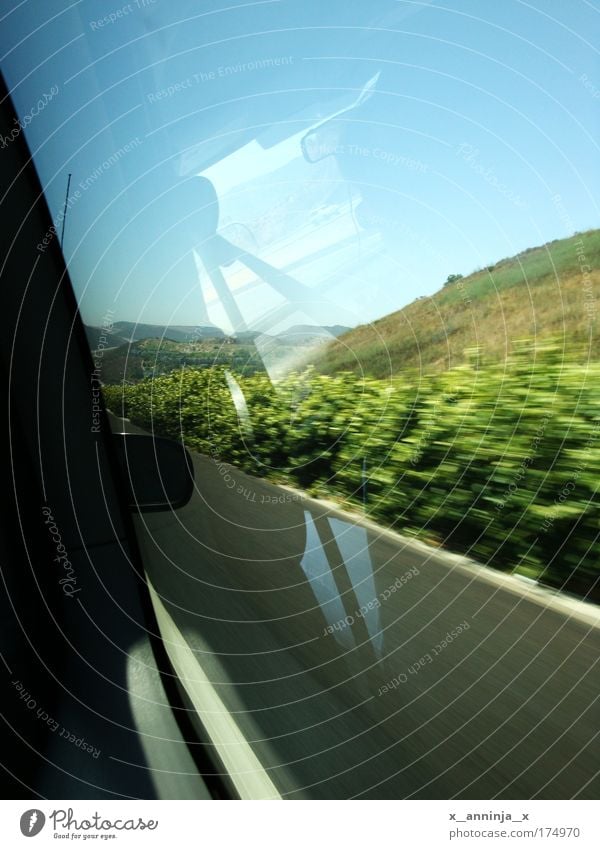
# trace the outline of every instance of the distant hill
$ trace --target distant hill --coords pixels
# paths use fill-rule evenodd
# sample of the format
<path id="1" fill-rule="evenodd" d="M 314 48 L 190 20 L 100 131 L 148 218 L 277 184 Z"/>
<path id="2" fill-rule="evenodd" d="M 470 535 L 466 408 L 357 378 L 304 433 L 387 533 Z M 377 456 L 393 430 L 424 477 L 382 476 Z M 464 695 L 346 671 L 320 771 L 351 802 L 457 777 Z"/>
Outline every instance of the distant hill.
<path id="1" fill-rule="evenodd" d="M 226 367 L 241 374 L 252 374 L 279 366 L 285 370 L 290 362 L 304 362 L 304 357 L 310 356 L 314 343 L 323 340 L 324 344 L 335 334 L 349 329 L 340 326 L 328 327 L 298 325 L 275 336 L 270 336 L 249 331 L 230 338 L 216 328 L 172 326 L 138 325 L 128 322 L 115 322 L 112 335 L 98 328 L 86 328 L 91 347 L 97 350 L 101 333 L 110 338 L 104 345 L 101 363 L 102 381 L 108 383 L 135 382 L 151 375 L 167 374 L 183 366 L 190 368 Z M 137 337 L 138 333 L 151 334 L 134 340 L 123 339 L 124 332 Z M 307 352 L 298 360 L 298 350 Z"/>
<path id="2" fill-rule="evenodd" d="M 88 343 L 91 349 L 96 350 L 102 344 L 102 347 L 109 348 L 117 347 L 129 341 L 124 337 L 114 332 L 109 332 L 105 329 L 92 326 L 85 326 L 85 330 Z M 104 336 L 102 343 L 100 341 Z"/>
<path id="3" fill-rule="evenodd" d="M 191 342 L 198 340 L 213 338 L 222 339 L 226 337 L 221 329 L 211 325 L 203 326 L 158 325 L 142 324 L 124 321 L 114 322 L 113 332 L 123 337 L 128 341 L 136 341 L 148 338 L 162 338 L 180 342 Z"/>
<path id="4" fill-rule="evenodd" d="M 280 342 L 284 342 L 290 344 L 309 344 L 313 342 L 333 336 L 337 337 L 351 330 L 348 327 L 339 325 L 329 326 L 295 325 L 287 329 L 278 333 L 276 337 Z"/>
<path id="5" fill-rule="evenodd" d="M 258 337 L 270 339 L 280 344 L 305 344 L 318 340 L 325 339 L 331 336 L 337 337 L 349 331 L 350 327 L 339 325 L 328 326 L 312 325 L 294 325 L 274 335 L 266 334 L 254 331 L 245 331 L 239 332 L 235 335 L 235 339 L 239 342 L 247 343 L 252 342 Z"/>
<path id="6" fill-rule="evenodd" d="M 323 373 L 350 371 L 376 377 L 388 377 L 406 370 L 430 372 L 445 370 L 464 362 L 464 350 L 478 346 L 486 357 L 493 360 L 505 359 L 514 341 L 525 338 L 543 339 L 553 337 L 568 347 L 590 347 L 590 356 L 600 358 L 600 334 L 590 332 L 589 316 L 595 311 L 593 297 L 597 297 L 600 310 L 600 230 L 591 230 L 566 239 L 558 240 L 528 250 L 445 285 L 433 296 L 416 299 L 413 303 L 370 324 L 357 327 L 323 349 L 313 358 L 313 364 Z"/>
<path id="7" fill-rule="evenodd" d="M 85 326 L 87 338 L 92 350 L 98 349 L 100 336 L 107 337 L 108 341 L 102 347 L 113 348 L 129 343 L 148 339 L 179 342 L 188 344 L 210 340 L 225 340 L 229 337 L 219 328 L 210 325 L 204 326 L 159 325 L 141 324 L 125 321 L 118 321 L 113 324 L 109 333 L 106 329 L 93 326 Z M 331 335 L 337 337 L 350 329 L 342 325 L 326 326 L 296 325 L 272 337 L 285 344 L 301 344 L 303 339 L 313 340 Z M 238 343 L 251 344 L 257 336 L 265 335 L 254 331 L 242 331 L 234 337 Z"/>
<path id="8" fill-rule="evenodd" d="M 163 337 L 155 337 L 129 342 L 117 348 L 104 351 L 101 362 L 101 380 L 105 383 L 135 382 L 150 376 L 163 375 L 182 368 L 208 368 L 214 366 L 223 366 L 243 374 L 252 374 L 263 369 L 263 365 L 254 345 L 238 344 L 229 337 L 179 342 Z"/>
<path id="9" fill-rule="evenodd" d="M 320 336 L 331 335 L 336 337 L 349 331 L 349 327 L 340 325 L 326 326 L 300 325 L 295 325 L 277 335 L 310 334 L 316 337 Z"/>
<path id="10" fill-rule="evenodd" d="M 225 335 L 221 329 L 213 326 L 187 326 L 173 325 L 169 326 L 161 325 L 140 324 L 126 321 L 118 321 L 113 324 L 111 330 L 107 333 L 106 329 L 86 325 L 86 334 L 92 351 L 99 346 L 99 339 L 101 335 L 106 335 L 111 342 L 103 347 L 114 347 L 127 343 L 149 338 L 160 338 L 180 342 L 188 342 L 201 341 L 207 339 L 224 339 Z"/>

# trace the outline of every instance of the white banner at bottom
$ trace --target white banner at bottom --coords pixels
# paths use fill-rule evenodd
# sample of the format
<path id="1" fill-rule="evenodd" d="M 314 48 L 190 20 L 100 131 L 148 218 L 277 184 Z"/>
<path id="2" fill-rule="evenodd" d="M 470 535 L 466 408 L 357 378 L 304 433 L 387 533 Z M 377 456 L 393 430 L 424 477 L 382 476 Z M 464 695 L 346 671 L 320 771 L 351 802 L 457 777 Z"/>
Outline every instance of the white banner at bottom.
<path id="1" fill-rule="evenodd" d="M 179 849 L 202 846 L 253 849 L 317 849 L 322 846 L 369 849 L 378 843 L 388 849 L 407 846 L 434 847 L 448 846 L 465 847 L 493 846 L 526 848 L 535 846 L 562 849 L 596 849 L 600 844 L 597 801 L 508 801 L 504 802 L 470 801 L 302 801 L 289 805 L 266 801 L 56 801 L 2 801 L 0 808 L 0 844 L 4 847 L 59 845 L 69 843 L 119 846 L 161 846 Z"/>

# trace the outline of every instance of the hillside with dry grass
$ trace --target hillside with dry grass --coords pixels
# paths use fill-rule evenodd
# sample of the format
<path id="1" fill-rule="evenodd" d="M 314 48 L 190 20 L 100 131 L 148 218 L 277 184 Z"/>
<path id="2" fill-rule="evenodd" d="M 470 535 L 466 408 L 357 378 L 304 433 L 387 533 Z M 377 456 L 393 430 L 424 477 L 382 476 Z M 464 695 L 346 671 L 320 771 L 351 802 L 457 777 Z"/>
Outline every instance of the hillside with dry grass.
<path id="1" fill-rule="evenodd" d="M 594 359 L 600 359 L 599 333 L 595 333 L 596 299 L 600 292 L 600 230 L 595 229 L 533 248 L 448 284 L 431 297 L 420 298 L 402 309 L 367 325 L 362 325 L 345 334 L 328 346 L 314 365 L 322 373 L 349 371 L 374 377 L 387 377 L 406 371 L 424 373 L 444 371 L 465 362 L 465 351 L 478 347 L 487 361 L 500 361 L 508 355 L 516 341 L 526 339 L 542 341 L 552 338 L 569 350 L 579 352 Z"/>

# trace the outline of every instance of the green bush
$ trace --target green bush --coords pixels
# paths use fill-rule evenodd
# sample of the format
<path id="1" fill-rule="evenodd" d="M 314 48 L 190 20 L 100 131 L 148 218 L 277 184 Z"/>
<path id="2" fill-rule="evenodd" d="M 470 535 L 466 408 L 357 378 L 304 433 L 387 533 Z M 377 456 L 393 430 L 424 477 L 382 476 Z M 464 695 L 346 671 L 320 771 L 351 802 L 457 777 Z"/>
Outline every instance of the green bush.
<path id="1" fill-rule="evenodd" d="M 184 440 L 190 448 L 236 465 L 253 474 L 289 482 L 317 492 L 335 495 L 350 503 L 363 503 L 363 466 L 367 477 L 367 511 L 373 518 L 506 571 L 517 570 L 554 586 L 598 599 L 600 521 L 597 490 L 600 479 L 600 363 L 581 364 L 550 345 L 540 349 L 524 341 L 507 363 L 484 364 L 475 350 L 468 365 L 418 381 L 361 379 L 348 372 L 326 377 L 311 370 L 290 376 L 274 387 L 263 373 L 237 378 L 246 399 L 251 428 L 238 417 L 223 369 L 186 370 L 132 385 L 103 387 L 108 408 L 157 433 Z"/>

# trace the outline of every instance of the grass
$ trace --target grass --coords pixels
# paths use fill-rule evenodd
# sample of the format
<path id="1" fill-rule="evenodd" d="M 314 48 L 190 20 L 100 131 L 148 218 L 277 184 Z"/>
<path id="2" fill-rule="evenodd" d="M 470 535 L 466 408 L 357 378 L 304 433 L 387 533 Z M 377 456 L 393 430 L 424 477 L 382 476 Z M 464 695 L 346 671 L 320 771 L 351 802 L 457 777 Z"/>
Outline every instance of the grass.
<path id="1" fill-rule="evenodd" d="M 328 347 L 314 364 L 321 373 L 348 371 L 374 377 L 387 377 L 402 372 L 431 373 L 447 370 L 463 363 L 467 349 L 479 348 L 489 361 L 501 361 L 509 355 L 515 341 L 526 338 L 541 342 L 551 338 L 571 351 L 578 350 L 587 358 L 600 359 L 600 340 L 592 334 L 593 303 L 590 299 L 590 288 L 585 290 L 581 262 L 592 269 L 588 279 L 593 294 L 600 283 L 600 229 L 590 231 L 530 249 L 443 287 L 431 297 L 418 299 L 404 308 L 370 324 L 360 326 L 342 336 Z"/>

